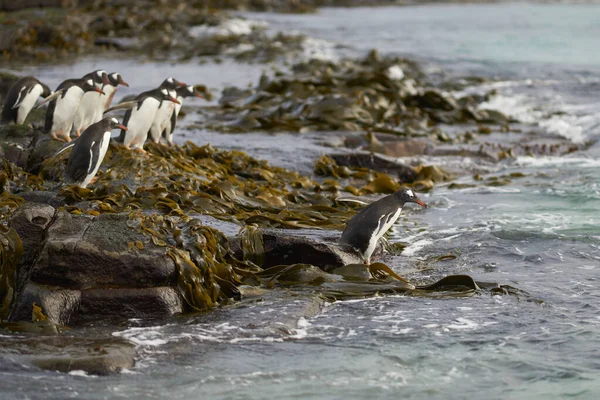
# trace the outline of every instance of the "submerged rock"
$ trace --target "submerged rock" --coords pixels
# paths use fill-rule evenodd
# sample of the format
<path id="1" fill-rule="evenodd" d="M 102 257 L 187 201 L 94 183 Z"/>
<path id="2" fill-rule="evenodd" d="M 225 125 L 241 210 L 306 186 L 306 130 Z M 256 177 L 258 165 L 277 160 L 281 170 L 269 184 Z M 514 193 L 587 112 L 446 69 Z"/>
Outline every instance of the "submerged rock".
<path id="1" fill-rule="evenodd" d="M 417 177 L 417 173 L 413 168 L 400 163 L 380 155 L 364 152 L 366 153 L 336 154 L 330 154 L 329 156 L 340 166 L 344 166 L 356 168 L 367 168 L 375 171 L 382 172 L 392 175 L 397 176 L 399 183 L 412 183 Z"/>
<path id="2" fill-rule="evenodd" d="M 42 369 L 66 373 L 76 371 L 91 375 L 106 375 L 135 367 L 135 348 L 134 344 L 124 339 L 107 337 L 89 338 L 79 338 L 67 336 L 35 336 L 37 337 L 10 338 L 3 340 L 0 344 L 0 352 L 10 352 L 14 358 L 21 362 L 27 363 Z"/>

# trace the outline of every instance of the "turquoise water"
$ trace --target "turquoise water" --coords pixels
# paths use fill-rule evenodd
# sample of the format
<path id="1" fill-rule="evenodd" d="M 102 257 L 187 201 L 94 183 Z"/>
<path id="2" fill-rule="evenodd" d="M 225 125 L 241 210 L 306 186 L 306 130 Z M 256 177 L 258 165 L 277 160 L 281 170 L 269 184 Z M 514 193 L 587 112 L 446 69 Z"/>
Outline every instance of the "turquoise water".
<path id="1" fill-rule="evenodd" d="M 341 46 L 341 53 L 359 53 L 372 47 L 422 59 L 432 72 L 441 66 L 457 76 L 475 72 L 501 78 L 489 85 L 501 91 L 494 105 L 521 118 L 524 129 L 531 129 L 538 140 L 568 140 L 588 142 L 587 148 L 561 157 L 525 157 L 494 163 L 466 157 L 415 158 L 404 162 L 437 164 L 461 174 L 457 181 L 477 187 L 451 190 L 441 185 L 421 197 L 431 206 L 426 210 L 408 209 L 390 237 L 409 245 L 402 255 L 384 260 L 399 273 L 420 280 L 453 273 L 467 273 L 479 280 L 511 285 L 524 292 L 519 296 L 491 296 L 488 292 L 468 298 L 438 299 L 389 296 L 332 303 L 314 317 L 300 320 L 295 334 L 258 335 L 241 319 L 223 317 L 220 312 L 183 323 L 141 328 L 133 321 L 113 334 L 133 340 L 138 346 L 138 365 L 133 370 L 109 377 L 93 377 L 33 371 L 5 356 L 0 387 L 5 398 L 104 398 L 341 399 L 564 399 L 596 399 L 600 394 L 600 149 L 596 142 L 600 92 L 598 43 L 599 5 L 551 5 L 499 4 L 495 5 L 430 6 L 369 9 L 325 9 L 317 15 L 297 16 L 250 15 L 267 20 L 274 29 L 294 29 Z M 525 174 L 507 186 L 491 187 L 473 179 L 475 172 L 486 178 L 516 172 Z M 220 147 L 239 147 L 240 135 L 212 137 Z M 247 150 L 252 154 L 265 154 L 279 137 L 275 136 Z M 432 261 L 449 253 L 457 258 L 441 262 Z"/>

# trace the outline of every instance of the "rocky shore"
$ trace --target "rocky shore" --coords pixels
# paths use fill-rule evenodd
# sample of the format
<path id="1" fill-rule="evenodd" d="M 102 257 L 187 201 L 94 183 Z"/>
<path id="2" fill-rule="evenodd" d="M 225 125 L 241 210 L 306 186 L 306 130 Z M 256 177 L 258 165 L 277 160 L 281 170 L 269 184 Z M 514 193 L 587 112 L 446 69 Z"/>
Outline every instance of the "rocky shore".
<path id="1" fill-rule="evenodd" d="M 26 126 L 0 126 L 0 241 L 1 245 L 0 294 L 2 326 L 10 331 L 58 334 L 71 327 L 75 333 L 62 341 L 28 338 L 18 343 L 23 354 L 34 354 L 41 345 L 61 350 L 51 356 L 34 358 L 36 366 L 62 371 L 80 369 L 99 375 L 134 366 L 135 351 L 128 341 L 78 337 L 78 330 L 94 324 L 117 324 L 133 319 L 166 321 L 180 314 L 203 313 L 218 307 L 230 311 L 257 295 L 281 302 L 283 287 L 305 298 L 306 307 L 300 307 L 297 316 L 317 311 L 324 301 L 389 293 L 442 296 L 471 295 L 475 293 L 514 294 L 516 289 L 500 285 L 477 283 L 467 276 L 444 277 L 442 272 L 426 278 L 411 275 L 415 290 L 384 263 L 363 266 L 354 250 L 336 245 L 339 233 L 361 205 L 340 201 L 340 196 L 365 196 L 392 193 L 403 185 L 423 193 L 439 185 L 465 187 L 454 179 L 474 171 L 446 171 L 432 164 L 399 164 L 397 157 L 468 155 L 493 163 L 522 154 L 567 153 L 577 148 L 563 140 L 542 149 L 533 139 L 507 144 L 493 138 L 518 131 L 510 117 L 480 106 L 494 94 L 456 96 L 453 92 L 474 81 L 433 82 L 413 61 L 395 57 L 382 57 L 375 50 L 363 58 L 334 61 L 311 60 L 294 63 L 289 70 L 262 76 L 252 88 L 227 87 L 217 105 L 194 110 L 202 119 L 184 129 L 206 129 L 225 133 L 272 132 L 322 132 L 324 136 L 339 133 L 331 152 L 314 159 L 314 172 L 308 175 L 275 166 L 238 151 L 227 151 L 188 142 L 173 148 L 149 145 L 147 154 L 133 154 L 111 144 L 96 182 L 87 189 L 61 185 L 67 155 L 52 156 L 61 144 L 42 134 L 43 109 L 32 114 Z M 66 54 L 87 54 L 96 48 L 133 49 L 152 58 L 168 57 L 219 56 L 248 42 L 254 45 L 251 53 L 232 52 L 241 59 L 264 60 L 296 51 L 296 37 L 267 35 L 260 26 L 251 27 L 249 33 L 220 36 L 209 29 L 226 25 L 232 19 L 212 10 L 212 5 L 184 1 L 145 8 L 143 3 L 121 2 L 108 13 L 108 2 L 83 2 L 83 8 L 42 9 L 41 20 L 21 20 L 13 26 L 12 43 L 1 40 L 6 60 L 30 57 L 48 61 Z M 520 175 L 478 178 L 476 185 L 503 186 Z M 0 99 L 17 78 L 8 74 L 0 76 Z M 383 259 L 402 251 L 402 247 L 383 245 L 376 254 Z M 46 32 L 54 19 L 66 22 Z M 271 321 L 260 326 L 267 330 L 278 324 Z M 291 331 L 293 322 L 284 323 Z"/>

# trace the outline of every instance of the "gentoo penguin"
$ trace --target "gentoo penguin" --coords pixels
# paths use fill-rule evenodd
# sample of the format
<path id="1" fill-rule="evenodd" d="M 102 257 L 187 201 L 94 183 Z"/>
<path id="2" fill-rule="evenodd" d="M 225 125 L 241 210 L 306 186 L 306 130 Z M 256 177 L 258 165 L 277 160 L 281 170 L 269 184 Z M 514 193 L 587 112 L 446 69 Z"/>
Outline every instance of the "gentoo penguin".
<path id="1" fill-rule="evenodd" d="M 96 122 L 102 118 L 102 114 L 104 110 L 105 99 L 101 93 L 89 92 L 83 95 L 73 121 L 73 128 L 77 137 L 79 137 L 82 131 L 86 129 L 90 125 Z M 111 83 L 105 70 L 97 70 L 83 76 L 82 79 L 92 79 L 93 82 L 96 88 L 103 90 L 103 87 Z"/>
<path id="2" fill-rule="evenodd" d="M 61 83 L 57 88 L 57 90 L 38 105 L 39 107 L 47 102 L 50 102 L 46 113 L 45 128 L 48 133 L 56 140 L 70 141 L 70 133 L 78 106 L 81 99 L 86 92 L 95 91 L 99 93 L 103 93 L 101 89 L 97 88 L 94 84 L 92 79 L 69 79 Z"/>
<path id="3" fill-rule="evenodd" d="M 181 103 L 179 104 L 175 104 L 174 110 L 168 123 L 163 125 L 162 130 L 162 137 L 164 137 L 167 142 L 169 146 L 173 146 L 172 136 L 176 126 L 178 116 L 185 98 L 193 96 L 200 98 L 203 98 L 202 94 L 196 90 L 193 86 L 189 86 L 179 87 L 175 89 L 177 95 L 176 99 Z M 152 127 L 151 132 L 152 134 Z"/>
<path id="4" fill-rule="evenodd" d="M 149 132 L 151 140 L 156 143 L 159 143 L 162 133 L 166 126 L 170 125 L 172 115 L 175 110 L 176 104 L 169 101 L 162 101 L 156 113 Z M 173 97 L 177 97 L 177 93 L 174 93 L 178 88 L 187 86 L 183 83 L 178 81 L 172 77 L 165 79 L 160 86 L 160 88 L 167 89 Z"/>
<path id="5" fill-rule="evenodd" d="M 153 89 L 139 94 L 133 102 L 133 108 L 128 109 L 124 117 L 123 123 L 127 128 L 127 130 L 122 130 L 118 140 L 127 148 L 136 149 L 143 152 L 143 146 L 147 138 L 148 134 L 156 113 L 162 101 L 169 101 L 174 103 L 178 103 L 175 92 L 162 88 Z M 115 109 L 119 106 L 111 108 Z"/>
<path id="6" fill-rule="evenodd" d="M 1 122 L 6 124 L 9 123 L 23 124 L 27 116 L 36 103 L 37 99 L 41 96 L 45 98 L 51 94 L 50 88 L 32 76 L 28 76 L 18 80 L 10 89 L 7 94 L 2 111 Z"/>
<path id="7" fill-rule="evenodd" d="M 65 172 L 65 182 L 84 188 L 93 180 L 106 154 L 110 141 L 111 131 L 115 129 L 128 129 L 115 118 L 105 118 L 88 127 L 79 138 L 66 145 L 57 152 L 56 156 L 72 146 L 72 149 Z"/>
<path id="8" fill-rule="evenodd" d="M 419 199 L 413 191 L 409 189 L 400 189 L 394 193 L 372 203 L 363 209 L 348 222 L 339 240 L 339 244 L 351 246 L 359 251 L 365 264 L 370 264 L 370 259 L 380 238 L 392 227 L 400 215 L 403 205 L 408 202 L 416 203 L 424 207 L 428 206 Z"/>
<path id="9" fill-rule="evenodd" d="M 118 88 L 118 85 L 122 85 L 128 87 L 129 87 L 129 84 L 123 80 L 122 76 L 118 73 L 109 73 L 108 78 L 110 84 L 105 86 L 103 90 L 105 92 L 105 96 L 102 96 L 105 101 L 103 112 L 110 107 L 110 105 Z M 98 120 L 102 118 L 102 113 L 98 119 Z"/>

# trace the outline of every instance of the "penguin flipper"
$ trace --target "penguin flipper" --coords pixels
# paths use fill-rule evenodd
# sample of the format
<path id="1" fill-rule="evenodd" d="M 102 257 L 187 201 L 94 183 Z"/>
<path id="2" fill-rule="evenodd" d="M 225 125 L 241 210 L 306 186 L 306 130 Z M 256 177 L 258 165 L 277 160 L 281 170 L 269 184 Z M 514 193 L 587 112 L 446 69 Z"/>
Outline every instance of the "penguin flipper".
<path id="1" fill-rule="evenodd" d="M 42 105 L 47 103 L 57 98 L 63 94 L 63 89 L 59 89 L 61 90 L 58 90 L 47 97 L 42 101 L 35 107 L 36 109 L 41 107 Z"/>
<path id="2" fill-rule="evenodd" d="M 108 113 L 108 112 L 120 109 L 131 109 L 135 107 L 138 103 L 138 101 L 129 101 L 127 102 L 123 102 L 115 105 L 109 108 L 104 111 L 104 114 Z"/>
<path id="3" fill-rule="evenodd" d="M 77 140 L 72 140 L 74 141 L 69 142 L 64 145 L 52 155 L 55 157 L 59 155 L 70 148 L 74 146 L 77 142 Z"/>

